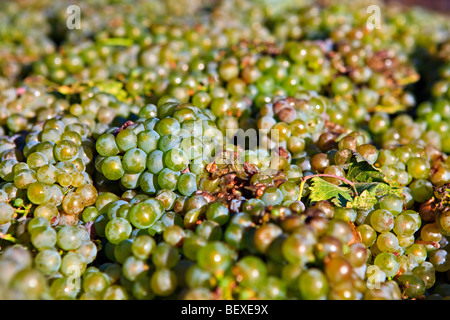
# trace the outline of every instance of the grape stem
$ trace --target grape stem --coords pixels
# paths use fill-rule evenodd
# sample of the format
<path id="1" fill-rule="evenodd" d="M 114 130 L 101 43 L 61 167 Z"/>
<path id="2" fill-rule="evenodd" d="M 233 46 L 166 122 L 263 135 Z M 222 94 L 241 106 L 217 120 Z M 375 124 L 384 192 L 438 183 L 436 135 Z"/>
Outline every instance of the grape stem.
<path id="1" fill-rule="evenodd" d="M 440 247 L 440 244 L 438 242 L 432 241 L 416 240 L 415 243 L 418 244 L 431 245 L 435 247 L 437 249 L 441 248 Z"/>
<path id="2" fill-rule="evenodd" d="M 2 239 L 15 243 L 17 242 L 17 239 L 12 236 L 13 235 L 8 234 L 0 233 L 0 239 Z"/>
<path id="3" fill-rule="evenodd" d="M 334 178 L 338 179 L 351 186 L 355 192 L 356 195 L 358 195 L 358 193 L 353 182 L 345 178 L 330 174 L 312 174 L 314 175 L 309 175 L 304 177 L 301 179 L 299 197 L 298 196 L 298 201 L 301 201 L 301 199 L 303 192 L 304 186 L 307 180 L 316 177 L 327 177 Z"/>
<path id="4" fill-rule="evenodd" d="M 32 206 L 31 204 L 30 204 L 26 206 L 22 206 L 20 207 L 15 209 L 15 213 L 18 214 L 22 214 L 24 216 L 28 215 L 30 212 L 30 210 Z M 24 209 L 21 209 L 22 208 Z"/>

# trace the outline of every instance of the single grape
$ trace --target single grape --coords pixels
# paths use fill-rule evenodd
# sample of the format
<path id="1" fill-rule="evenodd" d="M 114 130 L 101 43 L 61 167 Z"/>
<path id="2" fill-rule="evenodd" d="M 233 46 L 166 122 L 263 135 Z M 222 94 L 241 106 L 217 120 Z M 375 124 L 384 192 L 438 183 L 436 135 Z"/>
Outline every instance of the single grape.
<path id="1" fill-rule="evenodd" d="M 123 218 L 119 217 L 118 217 L 111 220 L 106 224 L 105 231 L 105 235 L 106 237 L 111 243 L 116 244 L 126 239 L 130 236 L 132 229 L 132 227 L 129 221 Z"/>

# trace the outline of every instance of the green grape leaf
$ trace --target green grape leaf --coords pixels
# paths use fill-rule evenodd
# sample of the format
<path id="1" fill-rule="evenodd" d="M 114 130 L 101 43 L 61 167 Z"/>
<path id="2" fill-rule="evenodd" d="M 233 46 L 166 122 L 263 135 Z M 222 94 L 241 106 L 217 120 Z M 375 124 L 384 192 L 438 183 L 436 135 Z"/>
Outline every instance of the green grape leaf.
<path id="1" fill-rule="evenodd" d="M 121 101 L 126 102 L 128 96 L 127 92 L 123 88 L 123 83 L 119 81 L 111 80 L 104 80 L 98 81 L 79 82 L 68 85 L 69 84 L 51 87 L 50 86 L 50 91 L 56 91 L 64 95 L 72 95 L 79 94 L 85 90 L 91 87 L 97 87 L 101 91 L 109 94 L 114 96 Z"/>
<path id="2" fill-rule="evenodd" d="M 355 183 L 354 186 L 358 194 L 361 195 L 364 191 L 368 191 L 376 196 L 382 196 L 387 194 L 390 192 L 391 188 L 387 183 L 377 182 L 363 182 L 359 183 Z"/>
<path id="3" fill-rule="evenodd" d="M 347 202 L 352 202 L 351 190 L 346 187 L 341 187 L 331 183 L 319 177 L 313 177 L 312 180 L 311 186 L 309 187 L 310 191 L 310 195 L 309 196 L 311 201 L 315 201 L 330 200 L 334 203 L 339 206 L 345 206 Z"/>
<path id="4" fill-rule="evenodd" d="M 106 80 L 102 81 L 97 81 L 91 84 L 91 86 L 93 86 L 97 87 L 100 91 L 108 93 L 112 95 L 119 95 L 123 87 L 123 83 L 118 81 L 112 80 Z"/>
<path id="5" fill-rule="evenodd" d="M 360 195 L 355 197 L 351 202 L 347 202 L 346 205 L 347 208 L 360 209 L 369 209 L 378 203 L 378 199 L 376 195 L 368 190 L 364 190 Z"/>
<path id="6" fill-rule="evenodd" d="M 380 197 L 390 194 L 396 194 L 401 196 L 403 189 L 385 182 L 383 173 L 377 168 L 365 160 L 358 152 L 354 152 L 344 182 L 352 188 L 337 186 L 319 177 L 311 177 L 312 183 L 309 188 L 310 192 L 309 197 L 311 201 L 316 201 L 329 200 L 337 206 L 360 209 L 367 209 L 378 203 Z"/>
<path id="7" fill-rule="evenodd" d="M 354 156 L 349 166 L 348 171 L 346 175 L 346 178 L 352 181 L 359 182 L 381 182 L 385 183 L 384 176 L 382 172 L 364 159 L 358 152 L 353 152 Z"/>

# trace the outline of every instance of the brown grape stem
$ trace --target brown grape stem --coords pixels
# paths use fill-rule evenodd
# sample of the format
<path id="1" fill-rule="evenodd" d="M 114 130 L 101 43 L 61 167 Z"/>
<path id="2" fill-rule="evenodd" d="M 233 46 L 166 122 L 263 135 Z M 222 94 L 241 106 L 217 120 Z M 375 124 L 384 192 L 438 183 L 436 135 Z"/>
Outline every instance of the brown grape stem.
<path id="1" fill-rule="evenodd" d="M 415 243 L 418 244 L 431 245 L 435 247 L 437 249 L 441 248 L 440 247 L 440 244 L 438 242 L 432 241 L 416 240 Z"/>
<path id="2" fill-rule="evenodd" d="M 312 174 L 314 175 L 309 175 L 304 177 L 301 179 L 299 197 L 298 196 L 298 201 L 301 201 L 302 194 L 303 192 L 304 186 L 307 180 L 316 177 L 327 177 L 334 178 L 338 179 L 351 186 L 355 192 L 356 195 L 358 195 L 358 193 L 353 182 L 345 178 L 330 174 Z"/>

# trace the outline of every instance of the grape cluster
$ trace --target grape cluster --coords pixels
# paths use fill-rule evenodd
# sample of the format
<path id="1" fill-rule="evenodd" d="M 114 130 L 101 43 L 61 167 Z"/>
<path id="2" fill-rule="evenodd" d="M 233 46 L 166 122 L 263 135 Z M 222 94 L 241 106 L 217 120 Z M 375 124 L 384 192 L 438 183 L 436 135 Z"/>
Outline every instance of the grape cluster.
<path id="1" fill-rule="evenodd" d="M 374 1 L 269 1 L 196 1 L 103 0 L 75 1 L 82 13 L 82 29 L 68 29 L 65 4 L 31 0 L 22 2 L 0 2 L 0 299 L 142 300 L 161 299 L 355 300 L 450 299 L 450 157 L 450 23 L 447 15 L 377 2 L 382 11 L 380 28 L 369 25 L 367 9 Z"/>

